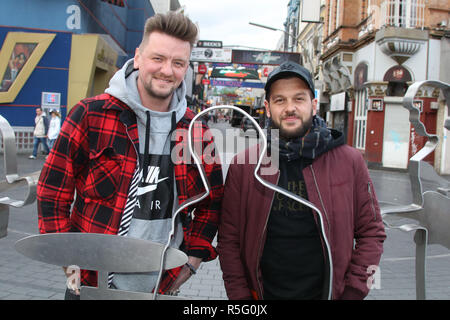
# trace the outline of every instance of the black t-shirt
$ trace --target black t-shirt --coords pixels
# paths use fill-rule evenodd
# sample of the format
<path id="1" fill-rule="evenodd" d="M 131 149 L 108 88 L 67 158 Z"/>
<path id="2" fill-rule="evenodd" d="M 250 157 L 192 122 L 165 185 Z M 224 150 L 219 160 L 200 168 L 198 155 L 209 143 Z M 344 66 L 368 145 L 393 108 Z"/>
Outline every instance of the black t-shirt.
<path id="1" fill-rule="evenodd" d="M 274 198 L 267 227 L 267 237 L 261 261 L 262 277 L 265 299 L 273 300 L 280 299 L 320 299 L 322 292 L 324 277 L 324 255 L 319 232 L 319 228 L 315 221 L 312 210 L 308 207 L 281 194 L 276 192 Z M 308 200 L 308 198 L 302 170 L 307 164 L 304 159 L 295 160 L 289 162 L 280 158 L 280 176 L 278 185 Z"/>

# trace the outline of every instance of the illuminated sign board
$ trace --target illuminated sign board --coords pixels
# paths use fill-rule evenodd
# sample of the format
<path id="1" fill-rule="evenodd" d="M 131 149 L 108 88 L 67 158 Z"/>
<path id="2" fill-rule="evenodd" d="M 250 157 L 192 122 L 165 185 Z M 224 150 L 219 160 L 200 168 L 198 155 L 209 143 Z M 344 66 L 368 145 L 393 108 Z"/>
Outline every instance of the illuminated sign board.
<path id="1" fill-rule="evenodd" d="M 213 41 L 203 40 L 199 40 L 196 45 L 197 47 L 208 48 L 222 48 L 222 41 Z"/>
<path id="2" fill-rule="evenodd" d="M 217 67 L 213 69 L 213 70 L 210 77 L 213 78 L 222 78 L 245 79 L 250 79 L 259 80 L 259 75 L 256 69 L 250 69 L 243 67 L 234 68 L 232 67 Z"/>

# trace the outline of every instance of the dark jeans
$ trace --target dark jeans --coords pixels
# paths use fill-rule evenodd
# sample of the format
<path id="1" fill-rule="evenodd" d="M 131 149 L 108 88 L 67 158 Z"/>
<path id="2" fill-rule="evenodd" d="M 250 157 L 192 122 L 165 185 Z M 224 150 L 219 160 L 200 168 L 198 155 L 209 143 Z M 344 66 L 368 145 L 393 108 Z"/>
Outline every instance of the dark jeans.
<path id="1" fill-rule="evenodd" d="M 43 137 L 43 138 L 34 137 L 34 142 L 33 151 L 32 155 L 36 157 L 37 157 L 37 153 L 39 144 L 42 143 L 43 149 L 44 147 L 44 151 L 47 155 L 49 152 L 49 148 L 47 144 L 47 138 Z"/>
<path id="2" fill-rule="evenodd" d="M 80 300 L 80 296 L 75 294 L 75 293 L 67 288 L 66 289 L 64 300 Z"/>

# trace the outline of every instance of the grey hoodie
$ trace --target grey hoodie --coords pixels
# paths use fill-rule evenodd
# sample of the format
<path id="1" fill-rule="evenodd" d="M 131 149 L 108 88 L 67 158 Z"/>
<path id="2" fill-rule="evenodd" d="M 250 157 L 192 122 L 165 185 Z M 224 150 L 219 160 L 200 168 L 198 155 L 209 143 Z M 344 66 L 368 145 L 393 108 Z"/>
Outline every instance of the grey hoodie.
<path id="1" fill-rule="evenodd" d="M 168 112 L 161 112 L 150 110 L 142 105 L 137 86 L 138 70 L 133 70 L 133 60 L 131 59 L 116 73 L 110 81 L 109 86 L 105 91 L 128 105 L 136 115 L 139 135 L 139 150 L 138 165 L 140 177 L 140 182 L 137 193 L 136 207 L 126 236 L 144 239 L 165 244 L 168 239 L 168 235 L 171 228 L 171 219 L 173 207 L 177 201 L 177 195 L 173 167 L 166 165 L 170 162 L 171 131 L 176 123 L 182 119 L 186 111 L 187 103 L 185 98 L 186 86 L 183 80 L 179 88 L 175 90 Z M 158 272 L 143 274 L 115 274 L 112 284 L 118 289 L 132 291 L 151 292 L 156 282 Z M 172 247 L 179 248 L 183 239 L 183 233 L 181 222 L 177 220 L 175 237 L 172 242 Z M 149 128 L 149 136 L 146 138 L 146 132 Z M 149 259 L 159 259 L 159 257 L 149 257 Z M 146 151 L 146 141 L 149 146 Z M 150 179 L 154 184 L 149 184 Z"/>

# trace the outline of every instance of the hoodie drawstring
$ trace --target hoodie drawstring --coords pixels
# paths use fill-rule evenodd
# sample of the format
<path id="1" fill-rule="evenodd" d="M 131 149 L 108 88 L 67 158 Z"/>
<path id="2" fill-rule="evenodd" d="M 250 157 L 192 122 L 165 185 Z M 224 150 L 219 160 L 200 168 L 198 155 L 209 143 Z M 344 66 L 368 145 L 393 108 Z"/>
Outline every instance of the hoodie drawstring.
<path id="1" fill-rule="evenodd" d="M 144 151 L 143 168 L 143 174 L 144 180 L 146 176 L 147 177 L 149 162 L 149 155 L 150 127 L 150 111 L 146 111 L 146 118 L 145 139 Z"/>
<path id="2" fill-rule="evenodd" d="M 148 170 L 150 157 L 149 158 L 150 138 L 150 126 L 151 120 L 150 111 L 146 111 L 146 116 L 145 141 L 144 149 L 143 170 L 143 178 L 147 177 Z M 170 156 L 175 146 L 175 139 L 172 139 L 172 134 L 176 128 L 176 113 L 174 110 L 171 115 L 171 129 L 167 137 L 170 141 L 170 147 L 169 154 Z M 170 170 L 173 171 L 173 162 L 170 158 Z"/>

